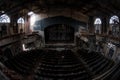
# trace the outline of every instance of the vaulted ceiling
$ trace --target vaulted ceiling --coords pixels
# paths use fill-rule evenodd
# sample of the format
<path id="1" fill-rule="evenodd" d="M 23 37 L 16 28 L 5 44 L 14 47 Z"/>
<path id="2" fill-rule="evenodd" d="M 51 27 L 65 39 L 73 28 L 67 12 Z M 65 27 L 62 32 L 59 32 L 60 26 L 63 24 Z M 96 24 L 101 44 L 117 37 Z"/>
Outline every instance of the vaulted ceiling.
<path id="1" fill-rule="evenodd" d="M 0 14 L 3 14 L 2 11 L 5 11 L 5 13 L 10 14 L 15 14 L 20 13 L 18 14 L 23 14 L 27 13 L 27 12 L 32 10 L 36 12 L 47 12 L 51 9 L 61 9 L 68 8 L 74 10 L 75 10 L 82 13 L 86 15 L 110 15 L 115 14 L 119 15 L 120 13 L 120 0 L 0 0 Z"/>

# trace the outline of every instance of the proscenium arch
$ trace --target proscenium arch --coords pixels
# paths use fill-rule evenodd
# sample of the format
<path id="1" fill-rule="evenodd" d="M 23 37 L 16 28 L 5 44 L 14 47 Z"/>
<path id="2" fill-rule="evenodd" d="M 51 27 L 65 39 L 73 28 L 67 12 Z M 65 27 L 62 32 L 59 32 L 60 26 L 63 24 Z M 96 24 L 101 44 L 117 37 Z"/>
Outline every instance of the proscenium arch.
<path id="1" fill-rule="evenodd" d="M 40 20 L 35 22 L 34 29 L 35 30 L 40 30 L 44 31 L 45 28 L 51 25 L 58 24 L 68 24 L 76 29 L 74 30 L 77 31 L 78 31 L 78 29 L 80 26 L 85 27 L 87 27 L 87 23 L 85 22 L 80 21 L 72 18 L 71 17 L 59 16 L 54 16 L 56 17 L 51 17 Z"/>

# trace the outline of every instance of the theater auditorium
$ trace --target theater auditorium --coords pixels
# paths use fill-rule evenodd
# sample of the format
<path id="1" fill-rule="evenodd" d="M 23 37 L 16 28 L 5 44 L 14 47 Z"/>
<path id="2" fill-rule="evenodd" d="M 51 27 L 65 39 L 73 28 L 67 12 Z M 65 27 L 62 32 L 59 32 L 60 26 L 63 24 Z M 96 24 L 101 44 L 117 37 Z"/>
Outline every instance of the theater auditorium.
<path id="1" fill-rule="evenodd" d="M 120 0 L 0 0 L 0 80 L 120 80 Z"/>

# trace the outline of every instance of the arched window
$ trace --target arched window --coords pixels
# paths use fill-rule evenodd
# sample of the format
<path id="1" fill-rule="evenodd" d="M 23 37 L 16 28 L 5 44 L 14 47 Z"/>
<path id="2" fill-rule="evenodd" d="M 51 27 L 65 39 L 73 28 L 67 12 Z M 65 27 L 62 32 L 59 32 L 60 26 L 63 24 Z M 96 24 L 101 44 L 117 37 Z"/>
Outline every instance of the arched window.
<path id="1" fill-rule="evenodd" d="M 115 15 L 111 17 L 109 22 L 110 26 L 109 31 L 110 33 L 108 34 L 111 34 L 115 36 L 118 36 L 119 32 L 119 20 L 118 16 Z"/>
<path id="2" fill-rule="evenodd" d="M 10 23 L 10 19 L 8 15 L 4 14 L 0 16 L 0 23 Z"/>
<path id="3" fill-rule="evenodd" d="M 101 25 L 102 23 L 100 18 L 96 18 L 94 22 L 95 28 L 95 33 L 100 34 L 101 32 Z"/>
<path id="4" fill-rule="evenodd" d="M 114 23 L 119 22 L 119 20 L 118 16 L 115 15 L 110 18 L 110 22 L 108 23 L 112 24 L 116 24 Z"/>
<path id="5" fill-rule="evenodd" d="M 21 16 L 17 21 L 17 23 L 19 23 L 24 24 L 24 20 Z"/>

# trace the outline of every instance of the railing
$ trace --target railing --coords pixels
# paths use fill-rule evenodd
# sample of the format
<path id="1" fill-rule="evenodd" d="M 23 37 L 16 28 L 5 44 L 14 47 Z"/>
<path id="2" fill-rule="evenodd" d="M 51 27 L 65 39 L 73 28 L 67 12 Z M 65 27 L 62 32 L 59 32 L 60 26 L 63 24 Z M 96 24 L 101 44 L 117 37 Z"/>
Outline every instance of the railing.
<path id="1" fill-rule="evenodd" d="M 20 33 L 22 34 L 16 34 L 9 36 L 4 37 L 0 39 L 0 47 L 2 47 L 13 43 L 22 39 L 22 36 L 25 34 Z"/>

